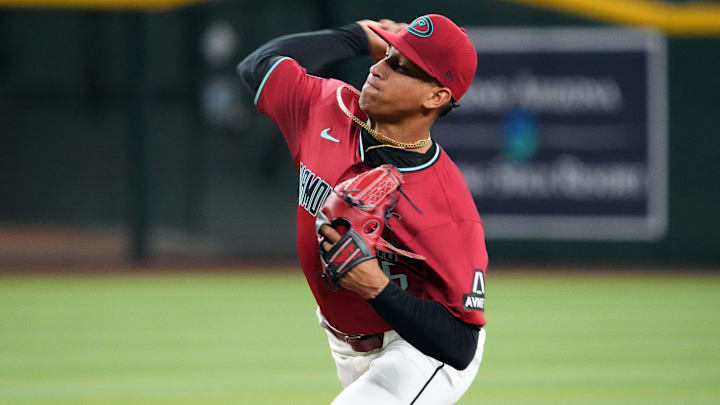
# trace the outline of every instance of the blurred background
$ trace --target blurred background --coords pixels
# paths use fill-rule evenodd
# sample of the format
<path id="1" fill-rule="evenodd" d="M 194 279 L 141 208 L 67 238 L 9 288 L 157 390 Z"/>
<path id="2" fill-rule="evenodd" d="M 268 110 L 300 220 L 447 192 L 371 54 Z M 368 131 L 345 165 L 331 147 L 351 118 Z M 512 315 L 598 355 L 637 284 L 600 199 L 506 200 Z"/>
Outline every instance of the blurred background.
<path id="1" fill-rule="evenodd" d="M 255 110 L 250 96 L 233 71 L 238 61 L 266 41 L 283 34 L 338 26 L 363 18 L 407 20 L 439 6 L 434 2 L 238 1 L 185 2 L 181 1 L 3 0 L 0 17 L 0 264 L 117 263 L 175 259 L 225 260 L 244 259 L 294 263 L 296 175 L 284 142 L 271 121 Z M 638 40 L 637 35 L 607 37 L 608 50 L 593 50 L 593 44 L 573 44 L 563 58 L 541 46 L 526 51 L 525 58 L 510 59 L 512 44 L 481 50 L 478 78 L 465 109 L 450 123 L 474 123 L 465 131 L 437 128 L 436 137 L 460 163 L 504 159 L 520 169 L 570 156 L 582 160 L 589 172 L 616 163 L 636 165 L 641 173 L 629 180 L 643 185 L 626 195 L 555 194 L 543 197 L 516 190 L 472 189 L 488 230 L 488 247 L 494 262 L 602 262 L 715 265 L 720 261 L 718 158 L 720 124 L 717 119 L 720 53 L 717 2 L 648 2 L 648 9 L 634 10 L 638 2 L 607 2 L 609 7 L 584 5 L 582 1 L 447 1 L 440 10 L 467 28 L 501 28 L 604 27 L 623 22 L 654 26 L 656 34 Z M 493 100 L 496 80 L 503 71 L 511 79 L 528 72 L 553 102 L 553 86 L 563 91 L 563 79 L 580 81 L 566 87 L 571 103 L 588 103 L 588 110 L 559 112 L 531 106 L 524 112 L 472 100 Z M 363 82 L 370 62 L 361 58 L 318 73 L 339 77 L 359 87 Z M 572 92 L 594 87 L 620 99 L 614 111 L 593 111 L 593 97 L 573 101 Z M 637 233 L 623 236 L 622 223 L 597 235 L 601 223 L 624 215 L 640 222 Z M 533 221 L 538 215 L 591 218 L 589 222 L 566 225 Z M 503 176 L 502 168 L 475 167 L 464 172 L 474 180 L 484 170 L 486 183 Z M 596 145 L 597 153 L 572 147 L 572 141 Z M 498 214 L 520 218 L 520 222 L 494 222 Z M 462 156 L 462 142 L 476 148 L 474 156 Z M 519 177 L 520 188 L 532 188 L 532 179 Z M 523 230 L 559 228 L 558 232 L 523 232 Z M 689 7 L 684 14 L 661 7 Z M 580 178 L 593 189 L 604 185 Z M 494 43 L 480 32 L 481 44 Z M 547 36 L 535 35 L 535 43 L 540 45 Z M 532 134 L 528 140 L 519 135 L 525 129 Z M 518 194 L 503 200 L 499 192 Z M 677 21 L 667 19 L 666 12 L 677 15 Z M 562 80 L 540 82 L 544 76 Z M 565 233 L 562 226 L 579 228 Z"/>
<path id="2" fill-rule="evenodd" d="M 0 274 L 0 394 L 0 403 L 328 403 L 339 389 L 320 331 L 312 328 L 313 302 L 295 264 L 296 171 L 281 135 L 270 120 L 258 112 L 234 71 L 238 62 L 261 44 L 280 35 L 343 25 L 363 18 L 407 21 L 430 12 L 443 13 L 467 29 L 478 50 L 478 75 L 460 110 L 439 122 L 432 135 L 461 166 L 485 223 L 491 264 L 489 286 L 495 285 L 496 346 L 489 346 L 483 386 L 473 385 L 467 403 L 654 403 L 715 403 L 720 393 L 709 384 L 720 376 L 718 273 L 720 269 L 720 101 L 720 1 L 636 0 L 335 1 L 331 0 L 0 0 Z M 314 73 L 362 86 L 370 61 L 360 57 Z M 291 350 L 261 333 L 271 328 L 269 318 L 299 332 L 301 350 Z M 552 319 L 556 335 L 533 333 L 546 328 L 541 319 Z M 630 355 L 613 364 L 606 351 Z M 595 328 L 609 324 L 620 328 L 604 335 Z M 548 366 L 546 380 L 538 380 L 540 362 Z"/>

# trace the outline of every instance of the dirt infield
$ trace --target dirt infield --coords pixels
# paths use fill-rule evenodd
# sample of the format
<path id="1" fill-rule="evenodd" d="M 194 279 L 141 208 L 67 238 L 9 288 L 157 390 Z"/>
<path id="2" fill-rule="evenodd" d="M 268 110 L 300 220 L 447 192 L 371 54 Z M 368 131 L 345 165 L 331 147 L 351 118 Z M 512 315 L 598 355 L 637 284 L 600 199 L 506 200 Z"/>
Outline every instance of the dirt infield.
<path id="1" fill-rule="evenodd" d="M 151 259 L 143 263 L 132 262 L 129 258 L 125 231 L 121 229 L 112 229 L 53 227 L 43 225 L 31 226 L 15 226 L 1 225 L 0 230 L 0 274 L 110 273 L 127 272 L 131 273 L 236 272 L 258 271 L 265 272 L 290 272 L 299 271 L 295 255 L 275 257 L 260 256 L 256 257 L 241 257 L 231 254 L 203 253 L 202 246 L 208 246 L 208 242 L 189 243 L 172 237 L 172 233 L 161 233 L 152 238 L 155 253 Z M 662 264 L 623 263 L 619 264 L 597 263 L 491 261 L 490 272 L 537 273 L 584 273 L 588 272 L 633 273 L 658 272 L 669 273 L 720 273 L 720 266 L 707 265 L 697 266 Z"/>
<path id="2" fill-rule="evenodd" d="M 210 268 L 220 271 L 239 271 L 258 268 L 264 271 L 283 271 L 297 268 L 295 256 L 274 258 L 260 257 L 245 257 L 239 258 L 230 254 L 197 253 L 209 242 L 200 241 L 194 244 L 173 236 L 171 232 L 162 233 L 153 237 L 154 256 L 143 264 L 130 260 L 125 231 L 121 229 L 109 229 L 50 227 L 42 225 L 34 226 L 12 226 L 2 225 L 0 229 L 0 273 L 54 273 L 73 272 L 92 273 L 115 272 L 182 272 L 205 271 Z"/>

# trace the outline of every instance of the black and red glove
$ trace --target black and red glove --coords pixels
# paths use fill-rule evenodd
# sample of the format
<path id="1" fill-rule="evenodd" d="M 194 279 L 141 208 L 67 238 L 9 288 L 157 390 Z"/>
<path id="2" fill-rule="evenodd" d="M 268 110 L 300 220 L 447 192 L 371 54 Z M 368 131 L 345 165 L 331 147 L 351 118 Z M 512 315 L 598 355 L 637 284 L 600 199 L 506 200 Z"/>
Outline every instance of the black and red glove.
<path id="1" fill-rule="evenodd" d="M 414 259 L 425 260 L 423 256 L 395 247 L 381 237 L 402 192 L 400 188 L 404 182 L 402 175 L 396 168 L 390 165 L 382 165 L 338 184 L 327 198 L 316 219 L 316 231 L 318 236 L 319 252 L 324 268 L 322 275 L 332 288 L 336 288 L 341 277 L 361 262 L 376 258 L 377 250 L 403 255 Z M 321 245 L 326 239 L 320 234 L 320 227 L 327 224 L 337 230 L 342 237 L 326 252 Z"/>

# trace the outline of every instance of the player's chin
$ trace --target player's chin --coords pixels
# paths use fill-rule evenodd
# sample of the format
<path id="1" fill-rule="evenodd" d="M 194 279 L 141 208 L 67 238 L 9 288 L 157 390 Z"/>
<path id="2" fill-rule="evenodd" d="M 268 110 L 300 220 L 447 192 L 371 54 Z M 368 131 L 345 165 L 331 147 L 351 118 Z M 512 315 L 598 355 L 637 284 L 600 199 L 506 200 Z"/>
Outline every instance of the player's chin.
<path id="1" fill-rule="evenodd" d="M 377 93 L 377 90 L 373 91 L 364 91 L 364 87 L 359 99 L 359 105 L 362 111 L 370 118 L 376 121 L 391 118 L 390 116 L 394 111 L 394 104 L 387 100 L 384 93 Z"/>
<path id="2" fill-rule="evenodd" d="M 364 85 L 359 98 L 359 105 L 362 110 L 366 113 L 373 112 L 371 111 L 375 110 L 379 100 L 372 92 L 368 92 L 364 91 L 367 85 L 365 87 Z"/>

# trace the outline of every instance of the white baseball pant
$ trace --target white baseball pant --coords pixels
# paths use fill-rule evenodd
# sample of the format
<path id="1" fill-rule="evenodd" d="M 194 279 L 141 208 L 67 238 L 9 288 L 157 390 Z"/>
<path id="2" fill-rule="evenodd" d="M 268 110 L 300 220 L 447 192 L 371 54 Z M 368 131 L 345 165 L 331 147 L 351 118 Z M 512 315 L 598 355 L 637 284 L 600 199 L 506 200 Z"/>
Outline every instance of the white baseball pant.
<path id="1" fill-rule="evenodd" d="M 476 354 L 470 365 L 465 370 L 458 370 L 420 352 L 392 330 L 385 333 L 382 348 L 368 353 L 356 352 L 345 342 L 340 340 L 324 328 L 327 334 L 331 353 L 336 364 L 337 374 L 344 389 L 338 397 L 333 401 L 331 405 L 439 405 L 456 403 L 470 386 L 476 375 L 482 359 L 486 333 L 484 327 L 480 332 Z M 320 323 L 324 319 L 318 307 L 317 314 Z"/>

